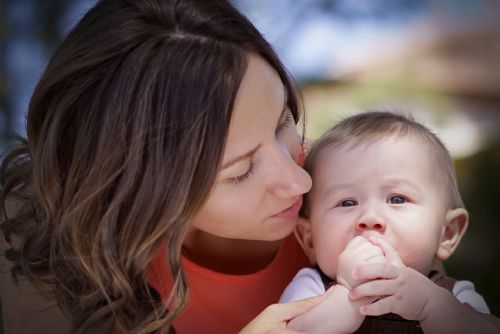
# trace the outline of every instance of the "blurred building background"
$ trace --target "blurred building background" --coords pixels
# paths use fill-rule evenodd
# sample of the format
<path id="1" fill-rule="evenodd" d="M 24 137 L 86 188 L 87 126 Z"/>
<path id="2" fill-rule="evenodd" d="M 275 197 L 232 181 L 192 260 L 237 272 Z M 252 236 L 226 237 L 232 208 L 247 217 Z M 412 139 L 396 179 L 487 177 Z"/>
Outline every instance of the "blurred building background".
<path id="1" fill-rule="evenodd" d="M 306 137 L 314 139 L 342 117 L 368 109 L 379 108 L 409 113 L 432 129 L 442 138 L 456 160 L 461 191 L 470 214 L 469 229 L 457 252 L 445 265 L 450 276 L 473 281 L 478 291 L 484 296 L 495 315 L 500 316 L 500 165 L 500 1 L 493 0 L 233 0 L 234 4 L 250 18 L 273 45 L 301 87 L 307 112 Z M 14 132 L 24 135 L 24 119 L 31 92 L 55 47 L 95 0 L 0 0 L 0 154 L 11 144 L 10 137 Z"/>

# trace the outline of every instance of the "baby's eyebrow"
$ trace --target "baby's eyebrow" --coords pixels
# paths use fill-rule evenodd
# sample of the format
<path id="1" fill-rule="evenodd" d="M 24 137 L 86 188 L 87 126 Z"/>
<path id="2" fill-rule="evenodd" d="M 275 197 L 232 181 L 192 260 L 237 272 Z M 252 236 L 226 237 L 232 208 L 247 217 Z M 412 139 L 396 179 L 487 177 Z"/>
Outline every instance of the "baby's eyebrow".
<path id="1" fill-rule="evenodd" d="M 354 182 L 343 182 L 345 183 L 334 184 L 330 185 L 323 193 L 323 195 L 325 198 L 331 196 L 333 193 L 341 191 L 345 189 L 352 189 L 357 184 Z"/>
<path id="2" fill-rule="evenodd" d="M 403 178 L 397 177 L 395 178 L 388 178 L 385 180 L 384 180 L 388 186 L 401 185 L 406 185 L 413 188 L 420 189 L 419 184 L 416 183 L 406 178 Z"/>

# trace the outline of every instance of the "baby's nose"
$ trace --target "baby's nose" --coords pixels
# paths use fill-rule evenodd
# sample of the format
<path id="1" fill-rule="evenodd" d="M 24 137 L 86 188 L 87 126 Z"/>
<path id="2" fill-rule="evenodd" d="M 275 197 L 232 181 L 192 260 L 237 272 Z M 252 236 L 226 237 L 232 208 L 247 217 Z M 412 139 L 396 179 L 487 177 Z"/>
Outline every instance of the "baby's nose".
<path id="1" fill-rule="evenodd" d="M 373 230 L 382 233 L 386 230 L 386 226 L 385 222 L 381 219 L 377 217 L 372 216 L 370 217 L 361 217 L 361 219 L 356 222 L 356 228 L 359 232 L 363 232 L 369 230 Z"/>

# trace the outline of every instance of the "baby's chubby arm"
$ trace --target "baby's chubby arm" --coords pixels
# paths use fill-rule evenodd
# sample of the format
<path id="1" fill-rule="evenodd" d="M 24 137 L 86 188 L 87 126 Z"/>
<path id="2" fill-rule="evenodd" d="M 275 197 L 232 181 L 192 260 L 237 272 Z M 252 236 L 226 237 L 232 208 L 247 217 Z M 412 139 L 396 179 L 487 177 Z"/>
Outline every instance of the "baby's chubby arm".
<path id="1" fill-rule="evenodd" d="M 355 237 L 348 244 L 338 259 L 337 273 L 337 280 L 339 284 L 333 286 L 325 293 L 325 297 L 321 301 L 306 312 L 293 319 L 288 323 L 287 328 L 310 333 L 350 333 L 356 330 L 360 326 L 363 321 L 365 316 L 359 312 L 359 308 L 363 305 L 371 303 L 376 298 L 372 297 L 361 298 L 354 300 L 348 299 L 349 289 L 361 282 L 354 279 L 351 273 L 357 268 L 371 264 L 386 262 L 383 251 L 377 246 L 373 244 L 363 237 Z"/>
<path id="2" fill-rule="evenodd" d="M 462 304 L 447 290 L 438 286 L 423 274 L 403 264 L 398 254 L 391 246 L 381 239 L 369 239 L 375 244 L 380 246 L 391 265 L 377 264 L 364 266 L 354 270 L 353 275 L 356 279 L 365 282 L 352 289 L 348 297 L 353 300 L 364 299 L 368 297 L 382 298 L 371 304 L 366 304 L 360 307 L 361 314 L 375 316 L 393 312 L 406 319 L 419 321 L 424 333 L 499 333 L 498 323 L 496 317 L 487 317 L 467 306 Z"/>

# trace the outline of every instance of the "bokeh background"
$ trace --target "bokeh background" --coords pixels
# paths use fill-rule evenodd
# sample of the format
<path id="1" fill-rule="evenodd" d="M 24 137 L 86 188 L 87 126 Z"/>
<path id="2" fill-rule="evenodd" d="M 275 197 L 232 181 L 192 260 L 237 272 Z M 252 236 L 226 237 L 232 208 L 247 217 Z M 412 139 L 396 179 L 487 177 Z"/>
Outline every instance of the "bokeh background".
<path id="1" fill-rule="evenodd" d="M 233 4 L 248 16 L 272 44 L 301 87 L 307 114 L 306 137 L 313 140 L 343 117 L 368 109 L 381 108 L 409 113 L 435 131 L 449 148 L 456 162 L 460 188 L 471 217 L 468 231 L 458 250 L 446 264 L 447 273 L 457 278 L 471 280 L 490 306 L 493 314 L 500 316 L 500 19 L 500 0 L 232 0 Z M 25 114 L 32 90 L 54 49 L 95 0 L 0 0 L 0 155 L 13 143 L 10 139 L 13 133 L 24 135 Z"/>

